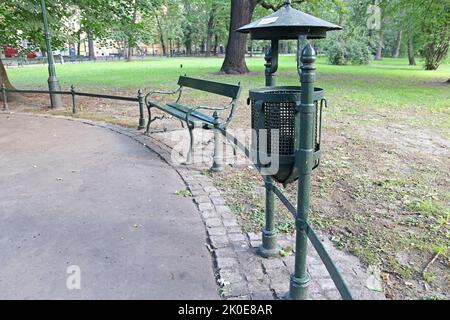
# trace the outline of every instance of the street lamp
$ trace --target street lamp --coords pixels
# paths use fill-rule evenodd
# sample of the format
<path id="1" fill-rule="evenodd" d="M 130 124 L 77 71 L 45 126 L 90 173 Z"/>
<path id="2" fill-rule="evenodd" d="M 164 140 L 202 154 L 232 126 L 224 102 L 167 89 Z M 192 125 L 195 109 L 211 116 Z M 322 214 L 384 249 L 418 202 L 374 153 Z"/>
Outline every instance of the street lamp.
<path id="1" fill-rule="evenodd" d="M 252 39 L 271 40 L 271 46 L 265 57 L 266 62 L 265 67 L 266 87 L 250 90 L 249 99 L 252 115 L 252 147 L 256 152 L 256 163 L 265 177 L 266 197 L 266 224 L 262 234 L 262 245 L 259 249 L 260 256 L 269 257 L 278 255 L 279 249 L 276 242 L 276 235 L 274 223 L 274 199 L 275 181 L 286 185 L 298 180 L 298 193 L 296 213 L 296 236 L 295 269 L 291 277 L 288 299 L 307 299 L 307 289 L 309 281 L 309 275 L 306 269 L 308 229 L 308 216 L 310 204 L 311 178 L 312 170 L 319 166 L 320 154 L 322 109 L 324 90 L 314 87 L 316 53 L 311 44 L 304 45 L 307 40 L 325 38 L 328 31 L 343 29 L 338 26 L 295 9 L 291 7 L 291 0 L 285 0 L 284 4 L 278 11 L 242 27 L 236 31 L 250 34 Z M 297 60 L 301 86 L 276 86 L 274 75 L 278 67 L 278 50 L 279 40 L 294 39 L 298 41 Z"/>
<path id="2" fill-rule="evenodd" d="M 49 92 L 55 92 L 62 91 L 58 80 L 56 76 L 56 72 L 54 63 L 53 52 L 51 46 L 51 37 L 49 31 L 47 13 L 45 2 L 45 0 L 41 0 L 41 5 L 43 20 L 46 45 L 48 62 L 49 77 L 48 80 Z M 51 105 L 52 108 L 60 108 L 63 106 L 60 94 L 50 93 Z"/>

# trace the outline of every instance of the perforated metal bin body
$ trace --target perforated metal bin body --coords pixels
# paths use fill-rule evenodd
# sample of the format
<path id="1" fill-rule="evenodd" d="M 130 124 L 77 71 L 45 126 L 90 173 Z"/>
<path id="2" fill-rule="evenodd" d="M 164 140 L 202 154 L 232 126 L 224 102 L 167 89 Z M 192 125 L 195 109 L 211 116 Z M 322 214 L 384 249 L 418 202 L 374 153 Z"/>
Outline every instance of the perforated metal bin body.
<path id="1" fill-rule="evenodd" d="M 301 87 L 295 86 L 287 86 L 283 87 L 267 87 L 250 90 L 249 95 L 249 102 L 251 106 L 251 110 L 252 128 L 255 132 L 252 136 L 252 150 L 257 157 L 256 165 L 263 167 L 269 165 L 265 163 L 261 163 L 260 159 L 272 159 L 277 156 L 279 165 L 277 172 L 272 177 L 277 181 L 286 185 L 298 179 L 298 173 L 295 166 L 296 136 L 298 132 L 295 127 L 296 123 L 295 117 L 297 105 L 300 105 L 301 95 Z M 315 161 L 318 163 L 320 155 L 320 128 L 322 105 L 324 90 L 320 88 L 315 88 L 314 96 L 315 110 L 314 114 L 315 130 L 314 138 L 315 154 Z M 265 132 L 267 139 L 262 139 L 267 141 L 267 146 L 264 142 L 265 149 L 260 150 L 259 140 L 262 132 Z M 273 139 L 272 131 L 278 129 L 278 139 Z M 261 132 L 260 129 L 267 129 Z M 260 117 L 264 117 L 263 121 Z"/>

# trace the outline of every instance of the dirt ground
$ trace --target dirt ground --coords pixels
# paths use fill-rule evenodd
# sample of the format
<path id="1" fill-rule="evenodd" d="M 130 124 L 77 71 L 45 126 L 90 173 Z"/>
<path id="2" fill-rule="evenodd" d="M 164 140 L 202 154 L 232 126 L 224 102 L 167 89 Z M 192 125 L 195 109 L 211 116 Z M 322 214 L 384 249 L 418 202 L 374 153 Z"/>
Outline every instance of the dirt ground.
<path id="1" fill-rule="evenodd" d="M 311 220 L 316 228 L 327 234 L 337 247 L 356 255 L 367 265 L 379 268 L 382 272 L 386 297 L 393 299 L 450 299 L 449 245 L 450 187 L 450 143 L 448 130 L 412 125 L 410 119 L 430 119 L 434 115 L 426 110 L 416 114 L 407 108 L 393 112 L 384 113 L 369 111 L 363 115 L 337 114 L 330 110 L 324 111 L 323 152 L 321 165 L 313 174 L 313 186 Z M 263 222 L 264 191 L 262 181 L 251 166 L 228 164 L 225 172 L 215 175 L 216 184 L 222 191 L 229 205 L 240 218 L 244 227 L 250 231 L 259 231 Z M 137 126 L 138 106 L 134 104 L 88 98 L 77 98 L 81 110 L 76 116 L 107 121 L 127 126 Z M 46 112 L 70 115 L 70 97 L 64 98 L 67 108 L 62 111 L 49 111 L 47 96 L 27 95 L 10 104 L 11 111 Z M 242 101 L 230 128 L 249 128 L 250 109 Z M 278 222 L 277 227 L 280 232 L 294 232 L 294 222 L 287 212 L 278 206 Z M 159 121 L 159 126 L 179 126 L 179 121 L 171 120 Z M 285 188 L 287 192 L 295 201 L 296 183 Z M 135 92 L 122 92 L 135 97 Z"/>

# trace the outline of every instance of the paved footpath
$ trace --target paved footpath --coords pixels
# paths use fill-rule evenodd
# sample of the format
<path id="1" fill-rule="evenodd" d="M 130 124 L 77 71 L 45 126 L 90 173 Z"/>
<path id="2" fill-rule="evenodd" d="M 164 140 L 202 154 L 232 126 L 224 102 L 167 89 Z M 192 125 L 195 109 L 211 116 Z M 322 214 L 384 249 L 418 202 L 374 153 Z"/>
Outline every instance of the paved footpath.
<path id="1" fill-rule="evenodd" d="M 206 233 L 200 214 L 191 198 L 179 196 L 175 192 L 186 187 L 180 176 L 155 153 L 127 137 L 103 128 L 73 121 L 16 114 L 0 114 L 0 299 L 218 299 L 211 256 L 206 247 Z M 72 286 L 77 284 L 76 274 L 67 274 L 68 266 L 78 266 L 81 271 L 81 289 L 68 290 L 66 281 L 70 277 Z"/>

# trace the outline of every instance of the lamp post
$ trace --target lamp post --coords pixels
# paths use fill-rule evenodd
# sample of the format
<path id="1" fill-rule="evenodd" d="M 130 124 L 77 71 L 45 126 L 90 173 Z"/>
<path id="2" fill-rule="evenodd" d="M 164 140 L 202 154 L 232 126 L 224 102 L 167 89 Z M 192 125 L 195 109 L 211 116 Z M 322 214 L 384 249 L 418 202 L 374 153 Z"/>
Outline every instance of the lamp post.
<path id="1" fill-rule="evenodd" d="M 41 0 L 41 6 L 43 19 L 45 38 L 47 52 L 49 76 L 48 81 L 49 90 L 50 92 L 51 108 L 60 108 L 63 106 L 60 94 L 51 93 L 57 91 L 62 91 L 58 80 L 56 76 L 56 72 L 54 63 L 53 52 L 51 46 L 51 37 L 49 31 L 48 21 L 45 0 Z"/>
<path id="2" fill-rule="evenodd" d="M 308 215 L 310 208 L 311 174 L 319 164 L 320 155 L 321 117 L 324 89 L 314 88 L 316 54 L 311 44 L 303 45 L 306 39 L 325 39 L 327 31 L 343 29 L 338 26 L 295 9 L 291 5 L 291 0 L 285 0 L 284 4 L 278 11 L 242 27 L 236 31 L 250 34 L 252 39 L 271 40 L 271 47 L 266 54 L 265 75 L 266 79 L 264 88 L 250 90 L 249 100 L 252 110 L 252 129 L 256 130 L 252 136 L 252 148 L 256 150 L 258 167 L 265 177 L 266 197 L 266 224 L 262 234 L 262 245 L 259 250 L 260 255 L 267 257 L 279 255 L 276 240 L 274 202 L 275 180 L 285 186 L 298 180 L 297 208 L 293 208 L 296 221 L 296 235 L 295 268 L 290 280 L 289 299 L 308 299 L 307 290 L 310 277 L 307 271 L 307 245 L 309 228 Z M 278 67 L 278 52 L 279 40 L 298 40 L 297 59 L 301 86 L 276 86 L 274 75 Z"/>

